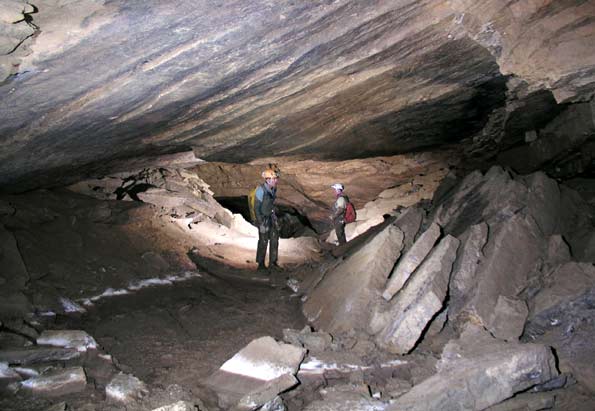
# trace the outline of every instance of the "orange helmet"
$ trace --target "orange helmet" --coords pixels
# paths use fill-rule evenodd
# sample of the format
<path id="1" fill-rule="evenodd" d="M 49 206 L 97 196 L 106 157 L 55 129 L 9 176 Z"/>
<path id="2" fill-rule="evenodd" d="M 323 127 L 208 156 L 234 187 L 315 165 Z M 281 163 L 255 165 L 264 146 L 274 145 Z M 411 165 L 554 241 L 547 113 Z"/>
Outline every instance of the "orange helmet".
<path id="1" fill-rule="evenodd" d="M 269 164 L 268 168 L 262 172 L 262 177 L 266 179 L 271 178 L 278 178 L 280 174 L 280 172 L 277 166 L 275 165 Z"/>

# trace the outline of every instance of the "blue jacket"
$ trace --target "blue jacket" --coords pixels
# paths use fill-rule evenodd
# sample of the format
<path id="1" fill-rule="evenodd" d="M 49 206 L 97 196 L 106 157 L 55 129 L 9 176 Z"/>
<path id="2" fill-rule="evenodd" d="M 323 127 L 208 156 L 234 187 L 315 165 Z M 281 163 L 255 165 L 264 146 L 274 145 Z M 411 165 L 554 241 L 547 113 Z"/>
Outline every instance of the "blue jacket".
<path id="1" fill-rule="evenodd" d="M 263 224 L 270 226 L 271 220 L 271 216 L 274 212 L 274 202 L 276 198 L 276 188 L 269 188 L 267 184 L 263 183 L 257 187 L 255 194 L 255 209 L 256 221 L 259 226 Z"/>

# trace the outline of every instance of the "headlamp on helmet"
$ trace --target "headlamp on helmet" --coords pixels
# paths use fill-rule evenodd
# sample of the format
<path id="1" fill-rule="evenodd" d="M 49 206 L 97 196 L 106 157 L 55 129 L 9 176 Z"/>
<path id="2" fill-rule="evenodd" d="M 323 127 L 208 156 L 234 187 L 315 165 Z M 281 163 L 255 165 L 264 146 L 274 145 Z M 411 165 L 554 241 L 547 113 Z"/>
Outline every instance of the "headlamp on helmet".
<path id="1" fill-rule="evenodd" d="M 334 184 L 330 187 L 336 190 L 340 190 L 343 191 L 344 189 L 344 188 L 343 184 L 339 183 L 336 183 Z"/>
<path id="2" fill-rule="evenodd" d="M 279 169 L 276 165 L 270 164 L 269 163 L 269 167 L 262 172 L 262 177 L 266 179 L 273 178 L 279 178 L 280 174 L 280 170 Z"/>

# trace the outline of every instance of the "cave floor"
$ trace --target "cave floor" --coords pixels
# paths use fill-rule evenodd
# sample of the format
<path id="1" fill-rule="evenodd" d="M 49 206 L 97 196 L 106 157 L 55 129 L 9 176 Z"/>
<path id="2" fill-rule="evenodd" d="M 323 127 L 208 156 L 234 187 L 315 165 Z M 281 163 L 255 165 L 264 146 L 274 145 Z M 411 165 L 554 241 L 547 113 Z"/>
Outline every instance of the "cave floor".
<path id="1" fill-rule="evenodd" d="M 200 398 L 209 402 L 214 401 L 199 383 L 253 339 L 267 335 L 281 340 L 283 328 L 303 328 L 305 320 L 300 310 L 299 301 L 289 288 L 283 286 L 287 272 L 258 276 L 252 271 L 243 273 L 246 279 L 238 279 L 243 270 L 219 267 L 216 277 L 201 270 L 202 277 L 173 285 L 146 288 L 132 294 L 103 299 L 85 314 L 78 317 L 58 317 L 54 325 L 57 329 L 83 329 L 93 336 L 103 351 L 113 356 L 115 362 L 122 371 L 133 374 L 147 384 L 150 394 L 138 405 L 139 409 L 151 409 L 183 399 L 192 400 Z M 53 400 L 18 396 L 0 400 L 0 410 L 44 410 L 51 405 L 65 401 L 72 410 L 121 410 L 125 407 L 106 402 L 104 386 L 95 380 L 95 389 L 88 388 L 85 392 Z"/>

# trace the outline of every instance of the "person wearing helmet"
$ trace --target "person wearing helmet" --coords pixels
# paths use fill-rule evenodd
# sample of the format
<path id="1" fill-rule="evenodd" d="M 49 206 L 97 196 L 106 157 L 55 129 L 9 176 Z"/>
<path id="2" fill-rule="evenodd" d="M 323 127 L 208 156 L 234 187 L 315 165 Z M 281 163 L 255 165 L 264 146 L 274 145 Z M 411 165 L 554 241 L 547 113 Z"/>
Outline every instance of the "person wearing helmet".
<path id="1" fill-rule="evenodd" d="M 343 184 L 339 183 L 335 183 L 330 187 L 334 189 L 335 193 L 336 200 L 332 208 L 332 212 L 330 218 L 333 223 L 339 245 L 346 244 L 345 227 L 345 222 L 344 217 L 347 205 L 347 201 L 345 197 L 343 192 L 344 188 Z"/>
<path id="2" fill-rule="evenodd" d="M 258 264 L 258 270 L 266 270 L 265 259 L 267 248 L 269 245 L 269 269 L 280 269 L 277 262 L 278 254 L 279 232 L 279 227 L 274 208 L 274 204 L 276 197 L 277 184 L 279 176 L 279 172 L 277 168 L 271 166 L 262 173 L 265 182 L 257 187 L 255 194 L 254 211 L 255 211 L 256 223 L 259 229 L 259 238 L 257 248 L 256 261 Z"/>

